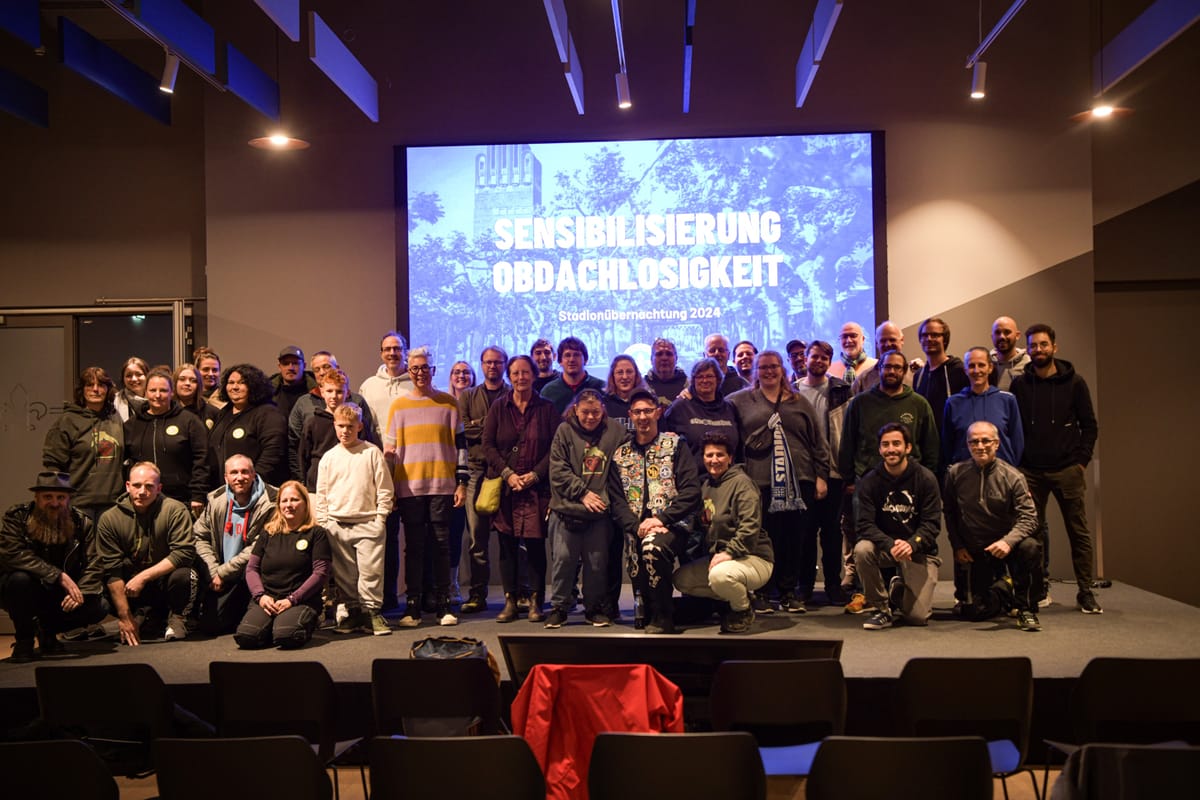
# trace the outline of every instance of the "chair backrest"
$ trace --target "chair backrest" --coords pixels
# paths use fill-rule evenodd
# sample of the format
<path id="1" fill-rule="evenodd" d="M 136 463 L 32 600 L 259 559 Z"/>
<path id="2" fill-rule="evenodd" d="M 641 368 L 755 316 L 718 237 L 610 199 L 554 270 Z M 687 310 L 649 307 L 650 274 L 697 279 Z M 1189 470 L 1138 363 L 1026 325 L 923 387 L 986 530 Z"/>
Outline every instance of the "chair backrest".
<path id="1" fill-rule="evenodd" d="M 1071 696 L 1071 712 L 1077 744 L 1097 742 L 1148 743 L 1179 740 L 1200 746 L 1200 695 L 1190 690 L 1190 684 L 1200 672 L 1200 659 L 1094 658 L 1086 665 L 1077 682 Z"/>
<path id="2" fill-rule="evenodd" d="M 766 780 L 755 737 L 746 732 L 729 732 L 666 734 L 642 733 L 599 733 L 595 739 L 588 774 L 588 790 L 591 800 L 660 800 L 667 797 L 711 797 L 726 800 L 761 800 L 766 797 Z"/>
<path id="3" fill-rule="evenodd" d="M 211 800 L 215 797 L 233 796 L 251 798 L 285 797 L 289 800 L 328 800 L 332 795 L 332 786 L 320 760 L 304 737 L 297 736 L 276 736 L 270 737 L 182 739 L 170 738 L 157 740 L 154 745 L 160 800 Z"/>
<path id="4" fill-rule="evenodd" d="M 910 736 L 980 736 L 988 740 L 1008 739 L 1016 745 L 1023 762 L 1027 753 L 1031 724 L 1033 700 L 1032 664 L 1028 657 L 1000 658 L 915 658 L 908 661 L 902 671 L 897 686 L 897 717 L 902 735 Z"/>
<path id="5" fill-rule="evenodd" d="M 842 800 L 846 798 L 886 798 L 890 800 L 928 800 L 932 798 L 955 798 L 959 800 L 991 800 L 993 793 L 992 771 L 986 741 L 979 737 L 912 738 L 876 737 L 828 737 L 819 747 L 805 786 L 806 797 L 810 800 Z"/>
<path id="6" fill-rule="evenodd" d="M 754 734 L 760 746 L 776 746 L 800 744 L 843 733 L 847 704 L 845 680 L 840 662 L 832 659 L 802 660 L 726 661 L 719 664 L 713 681 L 710 703 L 712 727 L 716 731 L 743 730 Z"/>
<path id="7" fill-rule="evenodd" d="M 1200 770 L 1200 748 L 1168 745 L 1090 744 L 1082 747 L 1071 755 L 1053 789 L 1053 796 L 1088 798 L 1092 800 L 1175 797 L 1186 795 Z M 1072 786 L 1074 793 L 1060 792 L 1060 782 Z"/>
<path id="8" fill-rule="evenodd" d="M 333 681 L 323 664 L 309 661 L 229 662 L 210 662 L 210 680 L 213 688 L 215 724 L 218 735 L 225 737 L 253 737 L 297 735 L 318 746 L 318 754 L 323 762 L 333 757 L 336 740 L 336 696 Z"/>
<path id="9" fill-rule="evenodd" d="M 477 717 L 480 721 L 479 732 L 485 734 L 498 734 L 503 732 L 499 689 L 494 676 L 486 661 L 478 658 L 444 659 L 375 659 L 372 664 L 372 699 L 376 733 L 381 735 L 400 734 L 414 735 L 412 730 L 405 731 L 404 719 L 463 718 Z"/>
<path id="10" fill-rule="evenodd" d="M 120 791 L 106 764 L 85 742 L 70 739 L 45 741 L 0 743 L 0 775 L 5 796 L 33 800 L 68 798 L 75 800 L 117 800 Z"/>
<path id="11" fill-rule="evenodd" d="M 493 800 L 545 800 L 546 790 L 542 773 L 528 745 L 523 738 L 515 736 L 435 737 L 422 738 L 381 737 L 370 740 L 369 749 L 371 796 L 382 798 L 407 797 L 440 797 L 455 794 L 448 787 L 464 769 L 487 783 L 486 788 L 477 783 L 477 794 Z"/>
<path id="12" fill-rule="evenodd" d="M 152 666 L 144 663 L 77 666 L 39 666 L 34 670 L 41 720 L 54 735 L 71 735 L 94 743 L 113 775 L 137 775 L 149 773 L 153 767 L 149 744 L 153 739 L 174 734 L 174 706 L 164 682 Z"/>

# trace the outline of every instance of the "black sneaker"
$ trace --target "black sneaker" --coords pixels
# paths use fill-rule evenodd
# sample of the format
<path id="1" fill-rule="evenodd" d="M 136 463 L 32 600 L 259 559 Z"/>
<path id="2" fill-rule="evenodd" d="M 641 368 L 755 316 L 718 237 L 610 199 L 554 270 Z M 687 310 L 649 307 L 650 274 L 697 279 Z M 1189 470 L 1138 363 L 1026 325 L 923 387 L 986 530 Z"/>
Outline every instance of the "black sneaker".
<path id="1" fill-rule="evenodd" d="M 1103 610 L 1091 591 L 1080 591 L 1077 596 L 1077 601 L 1080 611 L 1085 614 L 1102 614 Z"/>
<path id="2" fill-rule="evenodd" d="M 647 634 L 674 634 L 676 631 L 673 620 L 664 616 L 655 615 L 646 625 L 644 629 Z"/>
<path id="3" fill-rule="evenodd" d="M 894 609 L 901 609 L 905 586 L 901 577 L 897 575 L 892 577 L 889 586 L 888 598 L 890 606 Z"/>
<path id="4" fill-rule="evenodd" d="M 877 609 L 863 624 L 863 628 L 867 630 L 880 630 L 892 627 L 893 623 L 893 617 L 890 611 L 885 609 Z"/>
<path id="5" fill-rule="evenodd" d="M 567 621 L 568 617 L 568 613 L 558 608 L 553 608 L 546 619 L 544 626 L 547 629 L 554 629 L 561 628 Z"/>
<path id="6" fill-rule="evenodd" d="M 1018 626 L 1020 630 L 1034 632 L 1042 630 L 1037 615 L 1031 611 L 1020 611 L 1017 616 Z"/>
<path id="7" fill-rule="evenodd" d="M 806 613 L 807 609 L 804 601 L 796 595 L 792 594 L 787 594 L 780 600 L 780 610 L 790 613 L 797 613 L 801 614 Z"/>
<path id="8" fill-rule="evenodd" d="M 750 632 L 752 627 L 755 616 L 753 609 L 747 609 L 743 611 L 735 611 L 731 610 L 723 616 L 720 627 L 721 633 L 732 634 L 745 634 Z"/>
<path id="9" fill-rule="evenodd" d="M 586 621 L 593 627 L 609 627 L 612 623 L 611 619 L 601 610 L 585 614 Z"/>
<path id="10" fill-rule="evenodd" d="M 765 596 L 757 594 L 755 594 L 752 600 L 752 610 L 757 614 L 770 614 L 775 611 Z"/>
<path id="11" fill-rule="evenodd" d="M 464 614 L 468 614 L 479 613 L 487 610 L 488 605 L 485 597 L 479 594 L 471 593 L 466 602 L 462 603 L 459 611 Z"/>

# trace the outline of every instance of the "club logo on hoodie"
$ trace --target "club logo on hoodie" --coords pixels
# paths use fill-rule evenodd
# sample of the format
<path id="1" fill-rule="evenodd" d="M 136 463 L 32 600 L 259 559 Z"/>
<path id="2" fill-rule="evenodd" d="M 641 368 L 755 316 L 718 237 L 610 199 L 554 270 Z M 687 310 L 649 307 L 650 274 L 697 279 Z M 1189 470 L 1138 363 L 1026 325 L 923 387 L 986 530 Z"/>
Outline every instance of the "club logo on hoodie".
<path id="1" fill-rule="evenodd" d="M 890 490 L 887 495 L 881 509 L 885 513 L 889 514 L 898 522 L 907 526 L 917 515 L 918 508 L 912 493 L 907 490 Z"/>

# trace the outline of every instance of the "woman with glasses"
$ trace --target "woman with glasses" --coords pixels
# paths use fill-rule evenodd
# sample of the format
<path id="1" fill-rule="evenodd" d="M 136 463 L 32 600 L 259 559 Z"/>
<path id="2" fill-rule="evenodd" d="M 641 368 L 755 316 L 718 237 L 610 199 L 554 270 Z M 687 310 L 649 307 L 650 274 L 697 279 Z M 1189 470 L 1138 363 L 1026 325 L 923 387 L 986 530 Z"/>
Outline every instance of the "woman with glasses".
<path id="1" fill-rule="evenodd" d="M 681 395 L 665 410 L 660 427 L 664 430 L 672 431 L 684 437 L 697 463 L 703 463 L 703 437 L 709 433 L 719 433 L 725 435 L 734 463 L 743 461 L 739 427 L 740 423 L 736 409 L 722 393 L 720 387 L 724 376 L 720 365 L 714 358 L 703 358 L 692 367 L 688 396 Z"/>
<path id="2" fill-rule="evenodd" d="M 775 557 L 775 567 L 770 583 L 755 597 L 754 608 L 757 613 L 772 613 L 767 596 L 778 594 L 781 609 L 793 613 L 805 613 L 804 599 L 796 594 L 801 558 L 801 547 L 805 537 L 815 535 L 816 516 L 811 509 L 813 502 L 826 496 L 829 471 L 829 448 L 811 403 L 795 392 L 786 378 L 783 357 L 775 350 L 764 350 L 756 357 L 751 387 L 735 393 L 729 399 L 739 413 L 746 463 L 746 471 L 760 489 L 764 524 L 770 538 Z"/>

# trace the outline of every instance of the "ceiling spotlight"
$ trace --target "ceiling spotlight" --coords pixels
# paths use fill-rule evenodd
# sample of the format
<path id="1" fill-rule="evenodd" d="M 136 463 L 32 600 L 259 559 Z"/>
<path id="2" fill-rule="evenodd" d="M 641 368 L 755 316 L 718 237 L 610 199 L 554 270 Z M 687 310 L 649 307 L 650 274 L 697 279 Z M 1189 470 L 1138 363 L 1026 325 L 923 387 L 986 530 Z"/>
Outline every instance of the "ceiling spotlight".
<path id="1" fill-rule="evenodd" d="M 615 75 L 617 90 L 618 104 L 618 108 L 623 109 L 629 109 L 632 105 L 627 73 L 619 72 Z"/>
<path id="2" fill-rule="evenodd" d="M 978 61 L 974 64 L 970 96 L 973 99 L 983 99 L 986 95 L 986 78 L 987 66 L 986 62 Z"/>
<path id="3" fill-rule="evenodd" d="M 311 146 L 307 140 L 291 137 L 284 133 L 278 132 L 268 136 L 252 139 L 247 143 L 254 148 L 269 150 L 298 150 L 307 149 Z"/>
<path id="4" fill-rule="evenodd" d="M 164 93 L 173 94 L 179 68 L 180 61 L 178 56 L 172 53 L 167 52 L 159 88 Z"/>
<path id="5" fill-rule="evenodd" d="M 1091 112 L 1092 116 L 1098 118 L 1105 118 L 1111 116 L 1115 110 L 1113 106 L 1102 101 L 1092 107 Z"/>

